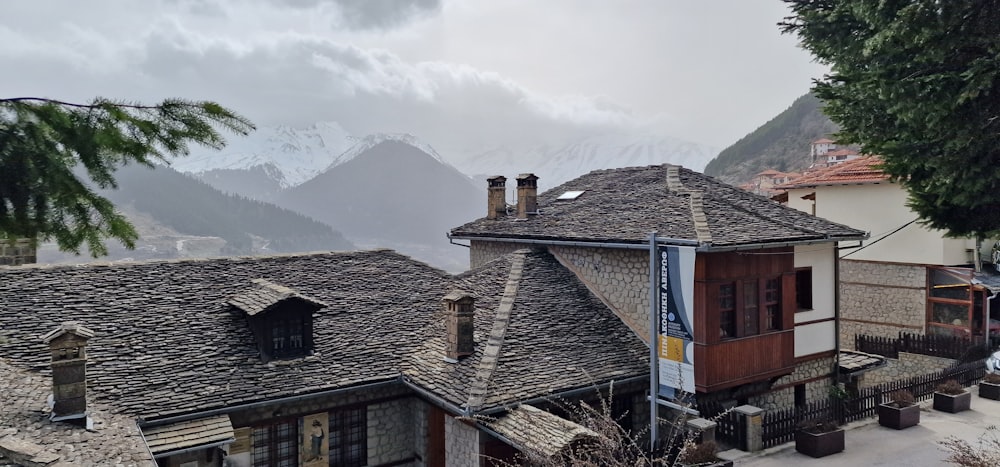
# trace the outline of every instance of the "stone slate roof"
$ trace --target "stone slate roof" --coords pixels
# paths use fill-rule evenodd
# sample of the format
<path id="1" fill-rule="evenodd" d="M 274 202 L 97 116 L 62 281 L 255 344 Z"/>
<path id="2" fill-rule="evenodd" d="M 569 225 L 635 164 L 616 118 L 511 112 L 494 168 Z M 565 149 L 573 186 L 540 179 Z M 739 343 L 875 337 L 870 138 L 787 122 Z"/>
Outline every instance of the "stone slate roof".
<path id="1" fill-rule="evenodd" d="M 219 415 L 148 428 L 143 430 L 143 435 L 150 450 L 156 455 L 179 451 L 197 446 L 227 442 L 232 442 L 235 438 L 233 426 L 229 415 Z"/>
<path id="2" fill-rule="evenodd" d="M 419 342 L 454 278 L 446 273 L 389 250 L 360 252 L 96 265 L 0 268 L 0 354 L 20 366 L 49 375 L 49 350 L 38 337 L 63 321 L 77 321 L 95 332 L 88 344 L 88 386 L 95 400 L 109 403 L 119 411 L 148 419 L 398 378 L 400 360 L 409 347 Z M 227 299 L 250 288 L 258 277 L 287 286 L 330 305 L 314 313 L 315 355 L 299 359 L 262 363 L 245 314 L 228 306 Z"/>
<path id="3" fill-rule="evenodd" d="M 803 213 L 690 170 L 668 165 L 594 171 L 538 195 L 539 214 L 523 221 L 512 216 L 494 220 L 483 218 L 453 229 L 451 235 L 459 238 L 474 239 L 478 237 L 564 241 L 642 243 L 648 242 L 648 232 L 657 231 L 660 237 L 696 242 L 707 247 L 734 247 L 795 241 L 833 241 L 865 238 L 864 232 Z M 576 200 L 556 200 L 565 191 L 585 191 Z"/>
<path id="4" fill-rule="evenodd" d="M 601 435 L 589 429 L 571 421 L 529 405 L 521 405 L 501 415 L 491 422 L 487 423 L 491 428 L 513 442 L 521 449 L 533 453 L 537 453 L 547 457 L 551 457 L 572 448 L 573 444 L 585 441 L 597 440 Z"/>
<path id="5" fill-rule="evenodd" d="M 485 408 L 648 372 L 645 345 L 571 274 L 547 254 L 522 252 L 456 277 L 394 252 L 377 251 L 66 266 L 25 266 L 0 269 L 0 355 L 16 366 L 51 378 L 49 350 L 39 337 L 64 321 L 75 321 L 95 332 L 88 344 L 88 400 L 112 407 L 118 413 L 149 421 L 241 404 L 405 378 L 458 405 L 467 405 L 473 387 L 484 389 L 481 406 Z M 328 305 L 314 313 L 314 356 L 262 363 L 244 313 L 228 305 L 229 299 L 253 287 L 252 280 L 262 278 Z M 476 354 L 455 365 L 444 363 L 444 329 L 441 299 L 455 289 L 469 290 L 477 296 Z M 498 354 L 500 358 L 492 369 L 479 366 L 515 261 L 519 256 L 524 270 Z"/>
<path id="6" fill-rule="evenodd" d="M 520 250 L 462 275 L 462 288 L 475 296 L 475 352 L 455 365 L 442 360 L 444 345 L 443 330 L 414 350 L 405 373 L 412 382 L 440 394 L 449 402 L 472 411 L 487 411 L 516 402 L 592 385 L 601 381 L 620 380 L 648 374 L 648 349 L 643 342 L 582 284 L 578 279 L 547 252 Z M 508 314 L 502 312 L 508 302 L 512 305 Z M 463 384 L 448 384 L 459 380 Z"/>
<path id="7" fill-rule="evenodd" d="M 254 279 L 252 287 L 228 299 L 227 303 L 242 310 L 248 315 L 254 316 L 284 301 L 296 299 L 306 302 L 318 308 L 327 307 L 325 303 L 303 295 L 288 287 L 275 284 L 263 279 Z"/>
<path id="8" fill-rule="evenodd" d="M 88 409 L 94 430 L 89 431 L 70 423 L 49 421 L 46 400 L 52 389 L 51 379 L 10 365 L 6 359 L 0 357 L 0 381 L 2 388 L 0 399 L 0 465 L 48 465 L 52 467 L 108 465 L 139 466 L 155 465 L 150 452 L 146 449 L 134 419 L 125 416 L 113 414 L 107 405 L 99 403 L 88 403 Z"/>

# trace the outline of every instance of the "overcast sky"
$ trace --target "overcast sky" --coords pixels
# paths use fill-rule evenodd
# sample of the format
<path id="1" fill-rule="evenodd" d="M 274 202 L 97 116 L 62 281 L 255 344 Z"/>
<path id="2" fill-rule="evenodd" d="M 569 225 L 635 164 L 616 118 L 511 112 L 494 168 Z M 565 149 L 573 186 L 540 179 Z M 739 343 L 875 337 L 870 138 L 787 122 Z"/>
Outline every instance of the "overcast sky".
<path id="1" fill-rule="evenodd" d="M 533 139 L 637 128 L 722 149 L 788 107 L 824 70 L 789 36 L 780 35 L 776 24 L 788 12 L 779 0 L 237 0 L 68 0 L 64 1 L 2 1 L 0 9 L 0 95 L 86 100 L 99 96 L 151 101 L 167 97 L 215 100 L 251 118 L 257 125 L 307 125 L 317 121 L 336 121 L 352 133 L 409 132 L 448 150 L 501 144 L 512 139 Z"/>

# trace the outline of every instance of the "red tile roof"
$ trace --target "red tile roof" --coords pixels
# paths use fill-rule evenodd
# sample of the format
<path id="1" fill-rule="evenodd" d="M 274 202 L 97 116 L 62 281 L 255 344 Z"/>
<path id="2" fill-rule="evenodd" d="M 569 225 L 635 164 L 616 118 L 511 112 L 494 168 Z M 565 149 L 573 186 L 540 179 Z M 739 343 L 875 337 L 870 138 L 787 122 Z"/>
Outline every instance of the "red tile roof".
<path id="1" fill-rule="evenodd" d="M 823 185 L 837 185 L 878 183 L 886 181 L 889 177 L 878 167 L 882 162 L 878 156 L 864 156 L 856 159 L 847 161 L 830 167 L 820 169 L 806 174 L 785 184 L 774 187 L 784 189 L 811 187 Z"/>
<path id="2" fill-rule="evenodd" d="M 813 142 L 812 144 L 831 144 L 835 142 L 831 140 L 826 138 L 822 138 Z"/>

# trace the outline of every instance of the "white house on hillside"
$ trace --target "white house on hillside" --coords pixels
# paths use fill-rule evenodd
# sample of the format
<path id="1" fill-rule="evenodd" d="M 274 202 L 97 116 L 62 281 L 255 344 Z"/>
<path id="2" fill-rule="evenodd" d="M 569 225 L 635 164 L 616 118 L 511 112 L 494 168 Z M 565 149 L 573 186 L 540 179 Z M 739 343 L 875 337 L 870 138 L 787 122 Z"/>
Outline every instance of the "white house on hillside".
<path id="1" fill-rule="evenodd" d="M 946 238 L 943 231 L 930 229 L 917 222 L 918 215 L 906 206 L 907 193 L 903 187 L 890 181 L 878 166 L 882 162 L 878 157 L 865 156 L 813 172 L 779 187 L 786 190 L 787 206 L 836 222 L 867 230 L 872 238 L 859 246 L 857 242 L 840 242 L 841 343 L 851 349 L 856 334 L 880 335 L 895 338 L 900 332 L 972 336 L 982 336 L 984 328 L 983 317 L 985 300 L 992 295 L 988 287 L 978 283 L 970 266 L 974 260 L 975 240 L 968 238 Z"/>

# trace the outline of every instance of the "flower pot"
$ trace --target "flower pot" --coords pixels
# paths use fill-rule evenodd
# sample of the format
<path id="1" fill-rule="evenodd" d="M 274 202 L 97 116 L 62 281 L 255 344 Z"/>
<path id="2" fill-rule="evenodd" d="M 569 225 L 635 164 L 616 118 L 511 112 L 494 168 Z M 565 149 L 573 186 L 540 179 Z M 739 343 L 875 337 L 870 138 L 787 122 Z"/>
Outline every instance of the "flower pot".
<path id="1" fill-rule="evenodd" d="M 795 431 L 795 441 L 796 451 L 809 456 L 816 458 L 822 457 L 844 451 L 845 444 L 845 434 L 843 428 L 838 430 L 816 434 L 800 430 Z"/>
<path id="2" fill-rule="evenodd" d="M 979 382 L 979 397 L 995 400 L 1000 400 L 1000 384 L 995 383 Z"/>
<path id="3" fill-rule="evenodd" d="M 971 392 L 965 391 L 962 393 L 957 395 L 953 395 L 936 392 L 934 393 L 933 408 L 936 410 L 952 413 L 956 413 L 970 409 L 971 403 Z"/>
<path id="4" fill-rule="evenodd" d="M 897 407 L 891 404 L 881 404 L 877 407 L 878 419 L 880 425 L 899 430 L 914 426 L 919 424 L 920 416 L 920 407 L 916 405 L 912 405 L 904 407 Z"/>

